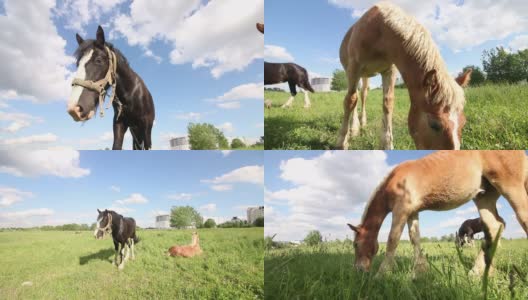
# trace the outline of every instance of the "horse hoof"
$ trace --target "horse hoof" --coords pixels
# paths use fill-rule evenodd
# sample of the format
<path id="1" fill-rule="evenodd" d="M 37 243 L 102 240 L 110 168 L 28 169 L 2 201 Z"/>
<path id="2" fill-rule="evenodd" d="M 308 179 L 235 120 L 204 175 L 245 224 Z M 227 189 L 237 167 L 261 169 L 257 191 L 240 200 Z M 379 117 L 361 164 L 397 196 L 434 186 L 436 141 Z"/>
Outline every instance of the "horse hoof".
<path id="1" fill-rule="evenodd" d="M 309 104 L 308 106 L 304 106 L 305 110 L 306 109 L 312 108 L 311 107 Z"/>

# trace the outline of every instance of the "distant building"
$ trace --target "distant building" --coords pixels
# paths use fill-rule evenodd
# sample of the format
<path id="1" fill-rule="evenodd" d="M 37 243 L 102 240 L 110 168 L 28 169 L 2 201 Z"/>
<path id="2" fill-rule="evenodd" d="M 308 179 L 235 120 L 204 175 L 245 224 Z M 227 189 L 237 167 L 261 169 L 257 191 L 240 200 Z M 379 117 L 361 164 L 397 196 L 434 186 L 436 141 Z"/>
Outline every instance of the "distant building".
<path id="1" fill-rule="evenodd" d="M 249 224 L 252 224 L 256 219 L 260 217 L 264 217 L 264 206 L 261 206 L 257 207 L 248 207 L 247 210 L 247 220 Z"/>
<path id="2" fill-rule="evenodd" d="M 331 90 L 331 83 L 332 79 L 327 77 L 318 77 L 316 78 L 312 78 L 311 80 L 311 84 L 313 88 L 316 92 L 327 92 Z"/>
<path id="3" fill-rule="evenodd" d="M 169 229 L 170 227 L 170 215 L 158 215 L 157 217 L 156 215 L 155 227 L 158 229 Z"/>
<path id="4" fill-rule="evenodd" d="M 170 149 L 173 150 L 190 150 L 190 146 L 187 135 L 183 137 L 178 137 L 170 139 Z"/>

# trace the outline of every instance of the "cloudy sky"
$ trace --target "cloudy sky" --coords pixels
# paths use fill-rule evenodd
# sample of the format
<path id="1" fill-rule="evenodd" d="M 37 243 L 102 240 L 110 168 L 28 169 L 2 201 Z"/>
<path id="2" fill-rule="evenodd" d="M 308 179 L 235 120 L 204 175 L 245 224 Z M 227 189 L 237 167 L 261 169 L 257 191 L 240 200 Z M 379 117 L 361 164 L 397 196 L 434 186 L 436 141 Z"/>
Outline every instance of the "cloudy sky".
<path id="1" fill-rule="evenodd" d="M 414 16 L 431 32 L 451 73 L 456 75 L 465 65 L 474 65 L 481 66 L 482 51 L 501 45 L 514 50 L 528 48 L 528 0 L 428 0 L 419 1 L 405 0 L 396 0 L 392 1 L 402 7 L 405 11 Z M 334 69 L 342 69 L 339 59 L 339 47 L 346 32 L 366 10 L 379 1 L 367 0 L 323 0 L 303 1 L 301 6 L 296 0 L 265 0 L 265 22 L 266 30 L 264 60 L 272 62 L 293 61 L 305 67 L 311 73 L 330 77 Z M 377 76 L 371 84 L 378 87 L 381 83 L 381 77 Z"/>
<path id="2" fill-rule="evenodd" d="M 275 240 L 302 240 L 310 230 L 318 230 L 329 240 L 336 239 L 353 238 L 352 232 L 345 223 L 359 224 L 366 203 L 370 198 L 372 192 L 394 166 L 406 160 L 420 158 L 432 152 L 426 151 L 274 151 L 265 151 L 265 216 L 266 222 L 265 233 L 268 237 L 277 234 Z M 455 210 L 443 212 L 424 211 L 420 213 L 420 230 L 422 236 L 437 237 L 455 232 L 466 219 L 479 217 L 475 204 L 471 201 Z M 526 236 L 516 219 L 513 210 L 502 196 L 498 202 L 499 213 L 506 221 L 505 237 L 522 237 Z M 390 228 L 391 218 L 390 214 L 385 220 L 380 232 L 379 240 L 385 242 Z M 407 227 L 401 239 L 408 239 Z"/>
<path id="3" fill-rule="evenodd" d="M 264 172 L 262 164 L 263 151 L 159 151 L 146 153 L 101 151 L 77 151 L 65 149 L 51 151 L 0 151 L 0 227 L 28 227 L 44 225 L 58 225 L 68 223 L 94 223 L 97 216 L 97 209 L 113 209 L 126 216 L 135 218 L 140 227 L 154 226 L 154 218 L 157 214 L 169 212 L 172 206 L 189 205 L 194 207 L 206 218 L 210 217 L 221 223 L 236 216 L 246 220 L 246 207 L 263 205 L 263 188 Z"/>
<path id="4" fill-rule="evenodd" d="M 71 90 L 70 83 L 76 67 L 72 56 L 77 46 L 75 34 L 79 33 L 83 38 L 94 38 L 97 27 L 100 23 L 105 31 L 107 41 L 111 42 L 126 56 L 134 70 L 142 77 L 154 98 L 156 118 L 152 136 L 154 149 L 167 149 L 169 137 L 186 135 L 188 122 L 205 122 L 213 124 L 222 130 L 227 137 L 244 137 L 251 143 L 263 135 L 262 78 L 263 36 L 255 28 L 255 22 L 262 22 L 264 17 L 264 0 L 188 0 L 184 1 L 162 0 L 34 0 L 30 1 L 0 0 L 0 62 L 2 66 L 0 77 L 0 148 L 19 147 L 39 149 L 66 145 L 75 149 L 101 149 L 112 145 L 112 112 L 103 118 L 96 117 L 85 123 L 75 123 L 66 112 L 66 102 Z M 128 133 L 123 147 L 131 149 L 131 139 Z"/>

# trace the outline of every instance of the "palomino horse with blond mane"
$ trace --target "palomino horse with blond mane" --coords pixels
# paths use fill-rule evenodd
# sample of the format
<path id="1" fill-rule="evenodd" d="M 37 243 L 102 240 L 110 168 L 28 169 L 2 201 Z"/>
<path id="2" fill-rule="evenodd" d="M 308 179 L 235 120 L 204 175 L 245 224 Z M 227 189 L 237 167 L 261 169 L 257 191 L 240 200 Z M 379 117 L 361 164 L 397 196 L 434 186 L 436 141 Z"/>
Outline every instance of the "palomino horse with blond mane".
<path id="1" fill-rule="evenodd" d="M 466 86 L 470 79 L 470 70 L 455 80 L 450 75 L 428 31 L 413 18 L 394 5 L 382 2 L 369 9 L 347 32 L 340 47 L 340 59 L 348 78 L 348 92 L 344 99 L 344 116 L 336 147 L 340 149 L 348 149 L 348 135 L 355 136 L 359 134 L 359 123 L 356 107 L 358 81 L 363 78 L 362 98 L 363 104 L 363 126 L 366 122 L 365 105 L 368 78 L 381 72 L 383 91 L 383 131 L 381 139 L 383 149 L 393 149 L 392 119 L 396 73 L 398 69 L 409 91 L 411 103 L 408 119 L 409 131 L 418 149 L 460 149 L 461 135 L 465 120 L 463 111 L 465 99 L 461 86 Z M 349 133 L 351 111 L 354 111 L 351 128 Z"/>
<path id="2" fill-rule="evenodd" d="M 169 248 L 167 255 L 172 256 L 191 257 L 202 254 L 202 251 L 199 244 L 199 237 L 197 232 L 193 232 L 192 237 L 192 241 L 190 245 L 180 246 L 176 245 Z"/>
<path id="3" fill-rule="evenodd" d="M 505 221 L 498 215 L 496 203 L 500 195 L 504 196 L 513 209 L 524 231 L 528 234 L 528 159 L 523 151 L 440 151 L 417 160 L 404 162 L 393 169 L 381 183 L 366 206 L 360 226 L 347 225 L 356 233 L 354 241 L 355 255 L 355 267 L 368 272 L 372 260 L 378 249 L 378 234 L 383 221 L 388 214 L 392 211 L 392 223 L 388 239 L 385 257 L 378 272 L 383 273 L 391 268 L 397 246 L 405 224 L 408 225 L 410 239 L 414 249 L 415 263 L 415 271 L 422 271 L 427 267 L 427 263 L 420 249 L 420 240 L 418 218 L 419 212 L 426 210 L 442 211 L 457 208 L 472 199 L 477 207 L 484 226 L 485 240 L 470 273 L 476 275 L 482 275 L 486 264 L 491 261 L 490 252 L 493 241 L 500 237 Z"/>

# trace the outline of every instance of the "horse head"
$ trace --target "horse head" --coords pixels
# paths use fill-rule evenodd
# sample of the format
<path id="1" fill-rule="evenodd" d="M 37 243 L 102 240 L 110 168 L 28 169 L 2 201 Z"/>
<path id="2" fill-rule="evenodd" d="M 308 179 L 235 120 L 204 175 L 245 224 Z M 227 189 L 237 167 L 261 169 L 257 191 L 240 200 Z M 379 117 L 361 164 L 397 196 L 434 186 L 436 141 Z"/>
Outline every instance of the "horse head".
<path id="1" fill-rule="evenodd" d="M 111 228 L 112 224 L 112 214 L 107 210 L 101 211 L 97 208 L 98 214 L 96 228 L 94 232 L 94 237 L 97 239 L 103 239 L 106 233 L 107 234 L 111 234 L 112 230 Z"/>
<path id="2" fill-rule="evenodd" d="M 75 121 L 85 121 L 90 119 L 94 116 L 97 106 L 101 106 L 106 95 L 106 91 L 111 85 L 113 94 L 110 101 L 113 101 L 115 93 L 115 82 L 117 61 L 115 52 L 109 48 L 105 41 L 105 37 L 103 29 L 99 26 L 97 31 L 95 40 L 85 40 L 78 34 L 75 35 L 78 43 L 78 48 L 75 53 L 77 58 L 77 71 L 72 82 L 72 91 L 68 103 L 67 111 Z M 104 108 L 99 107 L 100 111 Z"/>
<path id="3" fill-rule="evenodd" d="M 368 231 L 360 225 L 358 226 L 354 226 L 350 224 L 347 224 L 351 230 L 355 232 L 354 246 L 355 254 L 355 262 L 354 264 L 356 268 L 362 271 L 368 272 L 370 268 L 372 260 L 379 248 L 379 244 L 376 237 L 370 236 Z"/>

